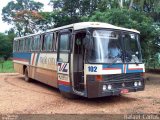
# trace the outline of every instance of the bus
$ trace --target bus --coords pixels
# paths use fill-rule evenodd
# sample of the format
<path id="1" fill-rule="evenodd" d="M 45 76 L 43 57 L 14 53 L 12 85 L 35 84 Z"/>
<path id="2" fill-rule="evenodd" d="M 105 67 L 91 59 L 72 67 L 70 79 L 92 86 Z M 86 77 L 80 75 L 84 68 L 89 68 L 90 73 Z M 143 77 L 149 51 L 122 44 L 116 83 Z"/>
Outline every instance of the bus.
<path id="1" fill-rule="evenodd" d="M 14 67 L 15 71 L 19 73 L 24 75 L 24 79 L 29 82 L 33 79 L 54 87 L 59 89 L 63 96 L 70 98 L 77 96 L 81 96 L 89 98 L 103 97 L 108 96 L 115 96 L 123 94 L 130 92 L 143 91 L 145 86 L 144 77 L 145 68 L 142 60 L 142 56 L 140 42 L 140 32 L 133 29 L 129 29 L 112 25 L 107 23 L 95 22 L 81 22 L 56 28 L 43 32 L 35 34 L 28 35 L 23 37 L 18 37 L 14 39 L 13 48 L 13 57 Z"/>

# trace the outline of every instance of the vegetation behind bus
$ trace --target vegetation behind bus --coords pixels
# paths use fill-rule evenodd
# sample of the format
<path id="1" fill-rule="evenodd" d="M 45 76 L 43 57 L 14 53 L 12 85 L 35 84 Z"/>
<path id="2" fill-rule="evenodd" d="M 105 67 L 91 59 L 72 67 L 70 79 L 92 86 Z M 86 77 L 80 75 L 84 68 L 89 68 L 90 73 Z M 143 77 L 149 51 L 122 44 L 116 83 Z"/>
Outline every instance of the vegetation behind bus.
<path id="1" fill-rule="evenodd" d="M 160 68 L 159 54 L 160 50 L 159 44 L 160 40 L 160 1 L 158 0 L 143 0 L 139 1 L 131 0 L 122 0 L 123 4 L 120 4 L 119 1 L 111 0 L 112 1 L 104 0 L 82 0 L 80 3 L 79 0 L 50 0 L 50 4 L 53 8 L 53 12 L 39 12 L 43 6 L 43 4 L 29 0 L 28 1 L 29 3 L 33 3 L 31 7 L 30 4 L 23 4 L 26 0 L 17 1 L 17 3 L 9 2 L 7 6 L 3 9 L 2 13 L 4 22 L 8 22 L 10 24 L 15 24 L 13 29 L 15 34 L 20 35 L 24 35 L 36 32 L 36 30 L 44 30 L 69 24 L 82 21 L 101 21 L 124 27 L 136 29 L 141 32 L 141 41 L 143 57 L 147 68 L 151 68 L 155 69 Z M 12 41 L 4 39 L 6 35 L 0 33 L 0 43 L 4 43 L 0 45 L 0 55 L 4 57 L 7 56 L 6 58 L 11 57 Z M 15 10 L 14 14 L 11 13 Z M 29 17 L 24 17 L 26 15 Z M 17 11 L 21 10 L 21 12 Z M 7 46 L 5 45 L 3 44 L 7 44 Z"/>
<path id="2" fill-rule="evenodd" d="M 10 73 L 14 72 L 13 66 L 13 62 L 10 60 L 6 61 L 2 61 L 4 62 L 0 61 L 0 73 Z"/>

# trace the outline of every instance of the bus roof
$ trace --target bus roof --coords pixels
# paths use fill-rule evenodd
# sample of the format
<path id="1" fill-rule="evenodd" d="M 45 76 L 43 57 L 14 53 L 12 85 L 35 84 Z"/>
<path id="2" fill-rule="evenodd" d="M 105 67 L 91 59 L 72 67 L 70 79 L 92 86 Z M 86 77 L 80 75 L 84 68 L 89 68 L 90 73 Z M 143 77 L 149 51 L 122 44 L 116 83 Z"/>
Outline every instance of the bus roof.
<path id="1" fill-rule="evenodd" d="M 86 28 L 90 27 L 95 28 L 107 28 L 112 29 L 123 30 L 132 32 L 141 33 L 138 31 L 133 29 L 129 29 L 121 27 L 115 26 L 111 24 L 99 22 L 83 22 L 79 23 L 75 23 L 74 26 L 74 30 L 77 30 Z"/>
<path id="2" fill-rule="evenodd" d="M 79 22 L 81 23 L 76 23 L 68 25 L 67 25 L 60 27 L 59 27 L 52 29 L 42 32 L 38 33 L 25 36 L 21 37 L 17 37 L 13 40 L 21 39 L 19 38 L 24 38 L 36 35 L 43 34 L 43 33 L 55 31 L 64 29 L 71 28 L 74 30 L 79 30 L 87 28 L 106 28 L 111 29 L 122 30 L 131 32 L 140 33 L 139 31 L 132 29 L 125 28 L 112 25 L 107 23 L 97 22 Z"/>

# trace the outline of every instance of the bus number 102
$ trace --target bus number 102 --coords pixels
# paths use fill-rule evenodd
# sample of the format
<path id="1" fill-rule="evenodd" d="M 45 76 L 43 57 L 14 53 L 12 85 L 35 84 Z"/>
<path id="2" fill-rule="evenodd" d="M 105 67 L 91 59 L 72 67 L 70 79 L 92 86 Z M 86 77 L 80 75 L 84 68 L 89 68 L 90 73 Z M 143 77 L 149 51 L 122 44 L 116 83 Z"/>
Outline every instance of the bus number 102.
<path id="1" fill-rule="evenodd" d="M 95 66 L 89 66 L 88 69 L 89 72 L 97 72 L 97 67 Z"/>

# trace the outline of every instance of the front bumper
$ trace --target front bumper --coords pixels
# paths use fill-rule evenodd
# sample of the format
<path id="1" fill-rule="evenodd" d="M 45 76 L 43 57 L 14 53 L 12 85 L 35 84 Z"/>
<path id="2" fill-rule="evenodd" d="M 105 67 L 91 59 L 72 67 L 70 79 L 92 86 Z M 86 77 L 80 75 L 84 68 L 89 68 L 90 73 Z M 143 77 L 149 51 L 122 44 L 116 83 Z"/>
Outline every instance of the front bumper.
<path id="1" fill-rule="evenodd" d="M 145 87 L 145 83 L 144 79 L 141 78 L 140 80 L 142 83 L 142 85 L 140 86 L 135 87 L 134 84 L 135 81 L 138 81 L 136 80 L 122 81 L 119 80 L 118 82 L 116 81 L 103 81 L 89 80 L 88 78 L 87 83 L 87 97 L 90 98 L 102 97 L 107 96 L 113 96 L 123 94 L 122 90 L 123 92 L 123 90 L 127 90 L 127 94 L 128 92 L 132 92 L 143 91 Z M 110 90 L 105 90 L 105 91 L 101 88 L 103 88 L 103 85 L 109 85 L 107 84 L 111 84 L 115 86 Z M 122 84 L 125 84 L 125 86 L 122 86 Z"/>
<path id="2" fill-rule="evenodd" d="M 133 88 L 123 88 L 115 90 L 105 91 L 106 92 L 101 92 L 101 94 L 99 94 L 99 97 L 110 96 L 119 95 L 124 93 L 121 93 L 122 90 L 128 90 L 128 92 L 132 92 L 143 91 L 144 89 L 144 87 L 135 87 Z"/>

